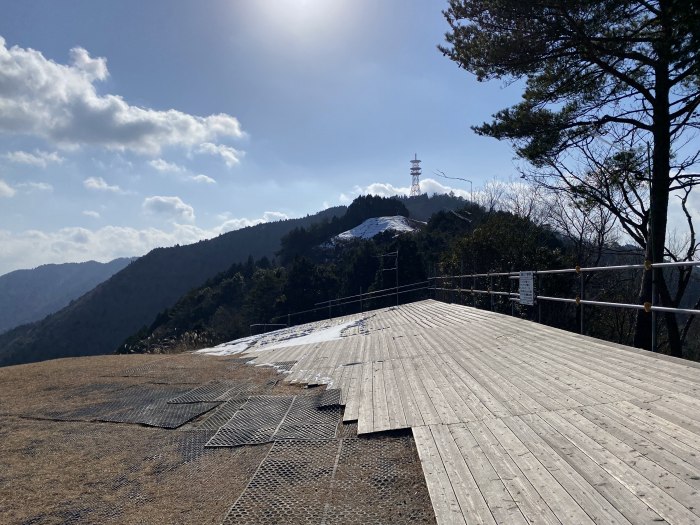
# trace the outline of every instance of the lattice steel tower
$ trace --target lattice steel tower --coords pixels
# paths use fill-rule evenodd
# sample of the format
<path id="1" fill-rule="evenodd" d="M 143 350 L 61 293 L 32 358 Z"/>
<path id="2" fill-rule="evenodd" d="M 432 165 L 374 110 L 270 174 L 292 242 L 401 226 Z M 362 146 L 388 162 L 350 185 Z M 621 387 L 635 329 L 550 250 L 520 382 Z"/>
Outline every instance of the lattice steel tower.
<path id="1" fill-rule="evenodd" d="M 411 163 L 411 169 L 412 183 L 410 193 L 410 197 L 421 195 L 420 184 L 421 167 L 420 166 L 421 161 L 417 159 L 417 154 L 415 154 L 414 159 L 410 161 Z"/>

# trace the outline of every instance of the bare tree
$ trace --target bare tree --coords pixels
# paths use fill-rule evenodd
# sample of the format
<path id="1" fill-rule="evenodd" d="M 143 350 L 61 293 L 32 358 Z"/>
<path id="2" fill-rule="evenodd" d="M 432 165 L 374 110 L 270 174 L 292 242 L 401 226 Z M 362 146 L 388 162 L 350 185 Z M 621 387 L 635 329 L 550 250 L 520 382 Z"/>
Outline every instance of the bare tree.
<path id="1" fill-rule="evenodd" d="M 570 193 L 560 192 L 551 192 L 548 196 L 548 200 L 552 202 L 549 208 L 549 223 L 551 227 L 561 233 L 574 249 L 577 264 L 581 266 L 595 266 L 599 265 L 605 251 L 619 240 L 619 229 L 615 215 L 608 209 L 599 205 L 586 205 L 572 197 Z"/>

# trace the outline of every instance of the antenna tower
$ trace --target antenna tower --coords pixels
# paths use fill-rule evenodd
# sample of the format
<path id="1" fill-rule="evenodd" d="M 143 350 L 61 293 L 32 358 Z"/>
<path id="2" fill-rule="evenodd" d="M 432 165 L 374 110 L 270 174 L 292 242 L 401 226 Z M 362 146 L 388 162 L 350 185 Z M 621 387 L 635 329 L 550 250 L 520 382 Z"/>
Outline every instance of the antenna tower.
<path id="1" fill-rule="evenodd" d="M 417 159 L 417 154 L 415 154 L 414 159 L 410 161 L 411 163 L 411 169 L 412 183 L 410 191 L 410 197 L 421 195 L 420 184 L 421 167 L 420 166 L 421 161 Z"/>

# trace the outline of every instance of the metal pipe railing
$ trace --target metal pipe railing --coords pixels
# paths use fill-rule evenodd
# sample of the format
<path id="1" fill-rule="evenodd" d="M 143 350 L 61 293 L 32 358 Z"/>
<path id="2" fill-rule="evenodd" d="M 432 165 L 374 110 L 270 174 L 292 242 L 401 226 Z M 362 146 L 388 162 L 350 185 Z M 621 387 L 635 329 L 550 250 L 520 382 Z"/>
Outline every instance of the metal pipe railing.
<path id="1" fill-rule="evenodd" d="M 315 306 L 327 305 L 328 303 L 332 303 L 337 301 L 341 301 L 345 299 L 361 297 L 369 296 L 380 293 L 384 292 L 388 289 L 382 289 L 349 296 L 345 296 L 340 298 L 331 299 L 315 303 Z M 401 289 L 409 287 L 416 286 L 423 284 L 429 284 L 430 280 L 425 281 L 389 288 L 392 290 Z"/>
<path id="2" fill-rule="evenodd" d="M 271 321 L 287 317 L 287 324 L 278 326 L 291 326 L 291 317 L 318 311 L 327 305 L 329 309 L 329 316 L 332 317 L 332 307 L 344 306 L 363 302 L 363 300 L 379 299 L 395 295 L 417 292 L 425 290 L 455 292 L 460 294 L 465 293 L 476 295 L 489 295 L 491 311 L 494 309 L 493 297 L 507 297 L 510 302 L 520 301 L 520 293 L 494 290 L 493 281 L 494 277 L 507 277 L 511 280 L 520 279 L 520 272 L 494 272 L 467 274 L 460 273 L 460 275 L 434 276 L 425 281 L 342 297 L 316 303 L 314 308 L 275 317 Z M 532 270 L 533 276 L 553 274 L 577 273 L 580 278 L 580 295 L 575 298 L 557 297 L 534 295 L 536 301 L 544 301 L 574 304 L 581 308 L 580 319 L 580 332 L 584 333 L 583 305 L 639 310 L 650 312 L 666 312 L 690 315 L 700 315 L 700 310 L 681 308 L 663 307 L 648 303 L 642 304 L 617 303 L 584 299 L 585 286 L 582 274 L 587 272 L 632 270 L 671 267 L 693 267 L 700 266 L 700 261 L 665 262 L 652 264 L 647 261 L 643 264 L 637 264 L 593 267 L 583 267 L 549 270 Z M 451 280 L 460 280 L 460 286 L 451 288 L 436 285 L 438 281 Z M 489 289 L 475 289 L 477 278 L 489 278 Z M 472 288 L 463 288 L 463 278 L 472 278 Z M 655 332 L 655 323 L 652 323 L 652 331 Z M 541 322 L 541 310 L 539 313 Z"/>
<path id="3" fill-rule="evenodd" d="M 533 275 L 576 273 L 602 271 L 628 270 L 637 269 L 645 269 L 669 267 L 689 267 L 700 266 L 700 261 L 683 261 L 679 262 L 649 263 L 624 265 L 589 267 L 581 267 L 550 270 L 532 270 Z M 489 273 L 466 274 L 434 277 L 434 279 L 472 278 L 491 277 L 510 277 L 519 279 L 521 272 L 487 272 Z"/>
<path id="4" fill-rule="evenodd" d="M 570 298 L 536 295 L 535 299 L 542 301 L 573 303 L 579 305 L 586 305 L 615 307 L 632 309 L 645 310 L 649 312 L 654 311 L 677 313 L 692 315 L 700 315 L 700 310 L 655 306 L 646 304 L 642 305 L 638 304 L 620 303 L 600 301 L 586 300 L 579 298 Z M 499 296 L 508 296 L 519 301 L 520 294 L 511 292 L 506 292 L 483 290 L 452 288 L 436 287 L 435 290 L 464 293 L 485 294 L 489 294 Z"/>
<path id="5" fill-rule="evenodd" d="M 321 302 L 315 304 L 314 308 L 282 315 L 271 318 L 271 321 L 284 318 L 288 319 L 288 325 L 291 325 L 290 319 L 299 315 L 317 312 L 327 307 L 338 307 L 352 304 L 361 303 L 366 300 L 371 300 L 383 298 L 390 296 L 398 295 L 426 290 L 431 290 L 435 288 L 430 285 L 431 280 L 426 280 L 396 287 L 387 288 L 370 292 L 337 298 Z M 421 285 L 429 285 L 417 288 L 405 289 Z M 356 299 L 351 301 L 345 299 Z"/>
<path id="6" fill-rule="evenodd" d="M 657 306 L 653 303 L 656 295 L 652 293 L 652 303 L 639 304 L 619 303 L 584 299 L 585 287 L 583 274 L 588 272 L 607 271 L 636 270 L 641 269 L 649 271 L 655 268 L 680 267 L 695 267 L 700 266 L 700 261 L 680 261 L 657 263 L 651 263 L 647 261 L 643 264 L 638 264 L 560 269 L 552 270 L 535 270 L 531 272 L 534 276 L 539 275 L 577 273 L 580 279 L 580 287 L 579 296 L 575 298 L 554 297 L 538 295 L 534 295 L 535 301 L 548 301 L 575 304 L 580 307 L 580 332 L 584 334 L 584 318 L 583 305 L 639 310 L 643 310 L 652 314 L 652 338 L 654 350 L 656 350 L 656 333 L 655 312 L 664 312 L 691 315 L 700 315 L 700 310 L 693 309 Z M 507 277 L 511 280 L 520 279 L 520 272 L 493 272 L 477 274 L 464 274 L 460 271 L 460 275 L 434 277 L 435 280 L 455 279 L 459 278 L 461 283 L 465 278 L 471 277 L 474 285 L 477 278 L 489 278 L 489 286 L 488 290 L 478 290 L 473 287 L 465 290 L 462 286 L 458 288 L 435 287 L 436 290 L 464 293 L 479 294 L 488 294 L 491 299 L 491 310 L 493 310 L 493 296 L 507 296 L 512 304 L 520 300 L 520 293 L 493 291 L 493 277 Z M 539 315 L 541 322 L 541 309 L 538 309 Z"/>

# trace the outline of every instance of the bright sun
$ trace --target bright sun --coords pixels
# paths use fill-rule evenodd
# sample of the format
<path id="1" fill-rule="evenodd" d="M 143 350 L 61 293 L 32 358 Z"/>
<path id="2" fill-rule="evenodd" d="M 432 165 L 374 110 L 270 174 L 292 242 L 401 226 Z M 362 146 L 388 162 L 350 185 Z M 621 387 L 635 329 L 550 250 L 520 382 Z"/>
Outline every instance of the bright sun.
<path id="1" fill-rule="evenodd" d="M 348 16 L 352 11 L 352 0 L 255 0 L 256 18 L 266 25 L 270 24 L 275 31 L 281 36 L 285 35 L 307 41 L 311 41 L 343 27 Z"/>

